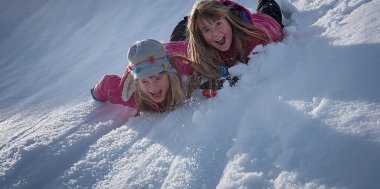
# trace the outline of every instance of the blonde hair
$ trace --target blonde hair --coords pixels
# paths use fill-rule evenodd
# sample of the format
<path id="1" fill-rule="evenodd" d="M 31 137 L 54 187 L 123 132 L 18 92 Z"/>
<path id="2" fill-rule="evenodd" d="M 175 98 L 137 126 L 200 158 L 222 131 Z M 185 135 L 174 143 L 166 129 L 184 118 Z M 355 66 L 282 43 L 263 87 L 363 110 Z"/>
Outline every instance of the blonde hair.
<path id="1" fill-rule="evenodd" d="M 141 90 L 138 84 L 138 82 L 136 82 L 136 97 L 135 95 L 136 101 L 136 108 L 139 115 L 143 112 L 163 112 L 170 111 L 174 110 L 176 106 L 182 102 L 184 100 L 185 96 L 181 88 L 180 82 L 178 77 L 177 74 L 169 72 L 164 71 L 159 74 L 167 74 L 169 82 L 169 86 L 168 91 L 165 98 L 163 102 L 159 105 L 152 101 L 153 100 L 149 97 L 143 92 Z"/>
<path id="2" fill-rule="evenodd" d="M 219 79 L 219 70 L 220 65 L 216 63 L 222 61 L 218 50 L 207 44 L 207 43 L 203 37 L 200 29 L 198 25 L 201 19 L 216 21 L 223 17 L 225 17 L 228 22 L 231 26 L 234 38 L 232 46 L 237 52 L 239 56 L 244 57 L 248 56 L 250 52 L 246 52 L 247 46 L 247 41 L 254 40 L 266 43 L 270 42 L 270 40 L 263 30 L 258 27 L 242 21 L 241 18 L 230 11 L 228 6 L 223 5 L 219 0 L 203 0 L 197 2 L 193 7 L 191 11 L 187 25 L 187 29 L 189 33 L 189 58 L 193 63 L 192 65 L 195 71 L 189 82 L 194 83 L 195 86 L 200 83 L 201 79 L 200 77 L 211 79 Z"/>

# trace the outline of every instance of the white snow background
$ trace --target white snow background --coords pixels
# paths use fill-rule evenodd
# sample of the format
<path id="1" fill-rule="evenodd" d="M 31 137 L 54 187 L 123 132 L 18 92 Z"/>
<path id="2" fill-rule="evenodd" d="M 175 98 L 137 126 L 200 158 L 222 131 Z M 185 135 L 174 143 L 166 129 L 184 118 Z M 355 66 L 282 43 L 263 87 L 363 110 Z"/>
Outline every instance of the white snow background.
<path id="1" fill-rule="evenodd" d="M 91 99 L 89 90 L 104 74 L 122 75 L 127 65 L 126 51 L 137 40 L 151 38 L 167 42 L 176 23 L 189 12 L 194 1 L 178 0 L 155 1 L 145 0 L 115 0 L 111 1 L 91 0 L 72 1 L 52 0 L 0 0 L 0 188 L 221 188 L 350 188 L 377 189 L 380 185 L 380 0 L 283 0 L 279 2 L 287 18 L 284 20 L 286 37 L 282 42 L 254 49 L 260 54 L 251 55 L 250 65 L 235 66 L 231 72 L 242 77 L 235 87 L 224 87 L 214 99 L 191 100 L 173 112 L 160 114 L 149 114 L 129 119 L 125 116 L 128 109 L 122 106 L 96 102 Z M 258 3 L 252 0 L 238 0 L 252 11 Z"/>

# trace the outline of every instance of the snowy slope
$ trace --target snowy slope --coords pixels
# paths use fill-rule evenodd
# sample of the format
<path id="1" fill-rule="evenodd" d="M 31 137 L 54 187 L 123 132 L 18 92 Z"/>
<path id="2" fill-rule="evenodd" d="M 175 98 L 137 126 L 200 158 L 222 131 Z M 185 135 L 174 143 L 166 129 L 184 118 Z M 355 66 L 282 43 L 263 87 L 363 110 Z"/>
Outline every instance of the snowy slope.
<path id="1" fill-rule="evenodd" d="M 286 38 L 283 42 L 254 49 L 260 54 L 251 55 L 251 64 L 235 66 L 231 72 L 242 77 L 236 86 L 223 88 L 215 99 L 192 99 L 172 113 L 148 114 L 135 118 L 126 117 L 128 109 L 121 106 L 95 102 L 90 98 L 89 89 L 105 74 L 122 74 L 127 63 L 126 56 L 127 48 L 137 40 L 151 38 L 167 41 L 176 22 L 189 12 L 193 2 L 172 0 L 164 1 L 96 1 L 84 0 L 76 2 L 52 0 L 0 0 L 0 188 L 234 188 L 380 188 L 380 86 L 380 54 L 380 1 L 348 0 L 303 0 L 279 1 L 287 17 L 285 21 Z M 257 3 L 249 0 L 237 1 L 254 10 Z"/>

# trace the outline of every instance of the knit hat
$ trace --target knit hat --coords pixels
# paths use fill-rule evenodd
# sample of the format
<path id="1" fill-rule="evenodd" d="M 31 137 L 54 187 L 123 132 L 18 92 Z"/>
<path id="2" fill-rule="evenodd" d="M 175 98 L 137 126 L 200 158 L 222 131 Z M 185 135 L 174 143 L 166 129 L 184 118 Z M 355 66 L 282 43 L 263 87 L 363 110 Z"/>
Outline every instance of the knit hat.
<path id="1" fill-rule="evenodd" d="M 129 49 L 128 54 L 129 65 L 128 68 L 133 76 L 134 79 L 139 79 L 152 76 L 159 73 L 163 71 L 168 71 L 170 65 L 169 61 L 169 57 L 165 50 L 163 44 L 155 40 L 151 39 L 147 39 L 145 40 L 139 41 L 136 43 Z"/>
<path id="2" fill-rule="evenodd" d="M 122 95 L 123 101 L 128 101 L 129 99 L 136 90 L 136 79 L 139 79 L 152 76 L 161 72 L 166 71 L 175 73 L 176 71 L 173 67 L 169 62 L 169 56 L 166 51 L 162 43 L 152 39 L 145 39 L 137 42 L 129 49 L 128 54 L 129 65 L 127 69 L 128 73 L 123 84 Z"/>

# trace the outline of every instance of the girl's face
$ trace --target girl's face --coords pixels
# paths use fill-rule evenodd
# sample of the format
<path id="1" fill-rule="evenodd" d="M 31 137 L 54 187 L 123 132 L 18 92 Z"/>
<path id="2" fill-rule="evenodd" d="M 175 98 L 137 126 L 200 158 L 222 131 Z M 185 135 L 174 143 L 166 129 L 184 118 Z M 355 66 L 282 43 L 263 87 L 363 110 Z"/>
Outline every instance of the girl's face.
<path id="1" fill-rule="evenodd" d="M 230 49 L 230 48 L 232 41 L 232 30 L 231 26 L 227 20 L 226 21 L 225 17 L 221 17 L 219 20 L 213 21 L 209 19 L 200 19 L 200 22 L 198 22 L 198 27 L 199 27 L 203 37 L 207 43 L 209 45 L 219 50 L 224 52 Z"/>
<path id="2" fill-rule="evenodd" d="M 138 84 L 142 92 L 152 99 L 152 101 L 156 103 L 160 103 L 164 101 L 169 87 L 169 81 L 168 74 L 166 73 L 161 73 L 163 74 L 158 74 L 151 76 L 147 78 L 138 79 Z"/>

